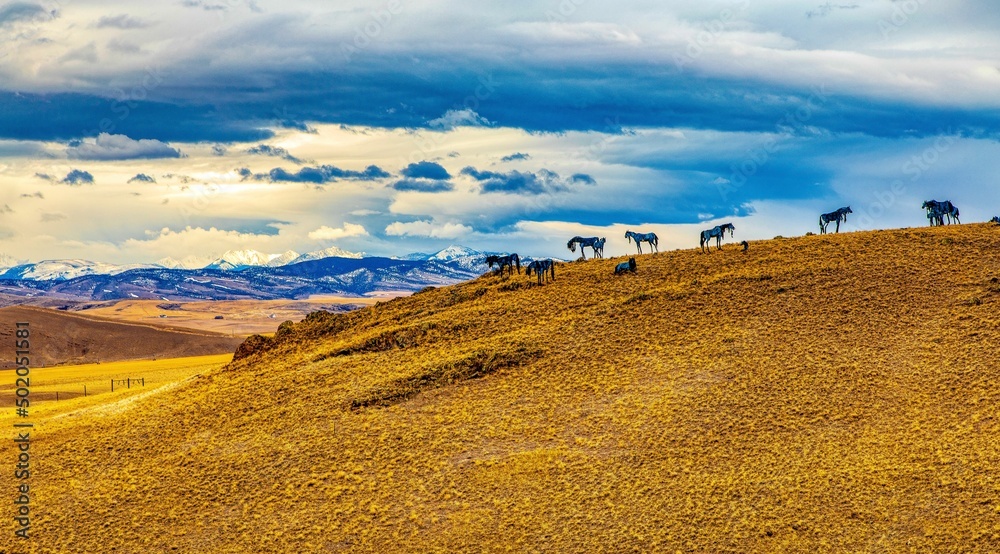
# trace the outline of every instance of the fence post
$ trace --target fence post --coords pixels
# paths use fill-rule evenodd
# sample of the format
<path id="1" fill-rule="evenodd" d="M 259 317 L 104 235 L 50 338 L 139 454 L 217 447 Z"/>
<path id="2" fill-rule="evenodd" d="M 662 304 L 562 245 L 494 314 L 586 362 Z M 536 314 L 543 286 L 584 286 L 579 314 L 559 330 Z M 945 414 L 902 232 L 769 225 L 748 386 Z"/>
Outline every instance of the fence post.
<path id="1" fill-rule="evenodd" d="M 59 399 L 59 391 L 56 391 L 55 396 L 55 400 L 58 401 Z"/>
<path id="2" fill-rule="evenodd" d="M 111 392 L 114 392 L 114 380 L 112 377 L 111 382 Z"/>
<path id="3" fill-rule="evenodd" d="M 87 395 L 87 389 L 86 385 L 83 385 L 84 391 L 85 398 Z"/>

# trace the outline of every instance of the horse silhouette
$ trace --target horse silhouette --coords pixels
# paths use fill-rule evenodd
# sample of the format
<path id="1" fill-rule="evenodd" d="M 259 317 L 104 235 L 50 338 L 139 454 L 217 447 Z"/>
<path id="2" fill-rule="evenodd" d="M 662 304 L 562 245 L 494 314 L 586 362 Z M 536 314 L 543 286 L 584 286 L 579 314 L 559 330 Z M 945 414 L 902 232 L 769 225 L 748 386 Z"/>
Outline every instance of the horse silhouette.
<path id="1" fill-rule="evenodd" d="M 630 242 L 634 240 L 639 254 L 642 254 L 641 246 L 641 242 L 647 242 L 650 244 L 651 250 L 655 250 L 658 254 L 658 238 L 656 234 L 651 232 L 650 233 L 640 234 L 629 230 L 625 232 L 625 236 Z"/>
<path id="2" fill-rule="evenodd" d="M 825 234 L 827 231 L 827 226 L 832 222 L 836 222 L 835 233 L 839 233 L 839 226 L 841 221 L 846 222 L 848 213 L 854 213 L 848 205 L 847 207 L 843 207 L 833 212 L 820 215 L 819 223 L 821 234 Z"/>
<path id="3" fill-rule="evenodd" d="M 928 211 L 928 217 L 931 221 L 932 226 L 935 225 L 935 220 L 930 213 L 935 212 L 939 212 L 941 216 L 946 217 L 949 224 L 954 220 L 960 224 L 959 215 L 959 211 L 955 205 L 950 201 L 943 201 L 929 200 L 924 202 L 921 207 Z"/>
<path id="4" fill-rule="evenodd" d="M 590 247 L 593 249 L 595 258 L 603 258 L 603 249 L 606 239 L 604 238 L 593 237 L 585 238 L 579 236 L 575 236 L 567 243 L 567 247 L 570 251 L 575 253 L 577 244 L 580 244 L 581 255 L 585 261 L 585 248 Z"/>
<path id="5" fill-rule="evenodd" d="M 634 257 L 630 257 L 628 261 L 617 264 L 614 271 L 615 275 L 618 275 L 627 272 L 636 273 L 636 263 Z"/>
<path id="6" fill-rule="evenodd" d="M 515 253 L 505 256 L 493 255 L 487 256 L 485 261 L 491 270 L 495 264 L 498 266 L 497 274 L 502 277 L 505 268 L 509 269 L 510 275 L 512 276 L 516 268 L 518 274 L 520 274 L 520 260 L 517 254 Z"/>
<path id="7" fill-rule="evenodd" d="M 706 230 L 701 233 L 700 243 L 703 253 L 705 250 L 705 245 L 709 242 L 711 238 L 715 238 L 717 242 L 717 248 L 721 250 L 721 241 L 724 236 L 725 231 L 729 229 L 731 237 L 733 236 L 735 228 L 732 223 L 726 223 L 707 230 Z M 710 245 L 708 250 L 710 253 Z"/>
<path id="8" fill-rule="evenodd" d="M 526 276 L 531 276 L 532 272 L 536 274 L 538 285 L 543 284 L 543 281 L 554 280 L 555 276 L 555 262 L 549 258 L 545 260 L 534 260 L 527 265 L 525 271 Z"/>

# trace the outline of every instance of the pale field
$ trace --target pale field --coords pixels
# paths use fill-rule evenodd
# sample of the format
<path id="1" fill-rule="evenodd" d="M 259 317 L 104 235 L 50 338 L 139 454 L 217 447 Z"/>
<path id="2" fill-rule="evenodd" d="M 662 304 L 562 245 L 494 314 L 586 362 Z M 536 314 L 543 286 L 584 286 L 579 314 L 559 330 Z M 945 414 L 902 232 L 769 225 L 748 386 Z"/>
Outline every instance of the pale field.
<path id="1" fill-rule="evenodd" d="M 231 360 L 231 354 L 170 359 L 138 360 L 30 369 L 29 421 L 34 423 L 39 432 L 46 432 L 54 423 L 63 428 L 69 423 L 61 418 L 95 415 L 106 408 L 134 398 L 152 395 L 198 375 L 220 368 Z M 14 370 L 1 373 L 3 379 L 0 384 L 0 426 L 10 428 L 12 424 L 24 419 L 17 417 L 13 404 L 16 376 Z M 144 386 L 134 381 L 128 389 L 125 384 L 115 384 L 115 391 L 111 392 L 111 379 L 129 379 L 144 378 Z M 63 395 L 60 400 L 54 400 L 56 391 Z M 82 396 L 85 385 L 87 396 Z"/>
<path id="2" fill-rule="evenodd" d="M 348 297 L 319 295 L 300 300 L 261 300 L 174 302 L 158 300 L 123 300 L 112 304 L 79 311 L 75 313 L 125 321 L 146 323 L 150 325 L 185 328 L 203 331 L 211 331 L 238 336 L 273 333 L 281 323 L 288 320 L 299 321 L 307 314 L 314 311 L 348 305 L 369 306 L 404 293 L 383 293 L 377 296 L 365 297 Z M 173 310 L 159 307 L 166 305 L 177 306 Z M 225 319 L 215 319 L 220 315 Z"/>

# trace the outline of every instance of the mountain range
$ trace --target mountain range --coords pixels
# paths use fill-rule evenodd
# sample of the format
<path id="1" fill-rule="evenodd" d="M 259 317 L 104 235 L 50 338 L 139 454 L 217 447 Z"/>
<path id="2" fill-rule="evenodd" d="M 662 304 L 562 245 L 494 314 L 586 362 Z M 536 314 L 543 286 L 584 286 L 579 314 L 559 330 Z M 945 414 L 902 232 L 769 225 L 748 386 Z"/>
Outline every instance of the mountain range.
<path id="1" fill-rule="evenodd" d="M 164 259 L 155 264 L 114 265 L 84 260 L 53 260 L 15 265 L 0 272 L 0 293 L 18 297 L 55 297 L 68 300 L 93 300 L 97 301 L 133 298 L 172 300 L 219 300 L 301 298 L 316 294 L 359 295 L 381 291 L 413 292 L 428 286 L 448 285 L 474 278 L 489 270 L 484 263 L 486 253 L 459 246 L 452 246 L 432 254 L 413 254 L 401 258 L 369 257 L 335 248 L 300 255 L 292 251 L 270 256 L 253 250 L 230 251 L 200 267 L 186 267 L 194 261 L 190 257 L 182 261 Z"/>

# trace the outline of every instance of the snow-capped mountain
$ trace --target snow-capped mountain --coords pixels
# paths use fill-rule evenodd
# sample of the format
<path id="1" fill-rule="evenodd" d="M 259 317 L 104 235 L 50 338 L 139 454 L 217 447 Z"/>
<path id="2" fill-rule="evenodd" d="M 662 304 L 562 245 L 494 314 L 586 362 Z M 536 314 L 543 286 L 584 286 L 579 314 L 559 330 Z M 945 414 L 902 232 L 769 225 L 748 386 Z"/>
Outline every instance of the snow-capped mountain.
<path id="1" fill-rule="evenodd" d="M 132 269 L 207 270 L 241 271 L 253 268 L 280 268 L 289 265 L 336 258 L 356 260 L 366 259 L 365 254 L 352 252 L 336 247 L 302 254 L 289 250 L 282 254 L 267 254 L 251 249 L 228 251 L 218 258 L 201 258 L 191 255 L 179 260 L 169 257 L 161 259 L 153 264 L 136 264 L 118 265 L 77 259 L 65 260 L 49 260 L 36 263 L 22 263 L 5 268 L 1 264 L 10 257 L 0 257 L 0 279 L 29 280 L 43 281 L 52 280 L 67 280 L 82 276 L 115 275 Z M 444 264 L 464 272 L 481 273 L 487 270 L 484 261 L 486 253 L 455 244 L 432 254 L 417 253 L 393 259 Z"/>
<path id="2" fill-rule="evenodd" d="M 47 260 L 36 263 L 23 264 L 12 267 L 0 273 L 0 279 L 60 280 L 67 280 L 86 275 L 115 275 L 133 269 L 155 268 L 154 264 L 136 264 L 116 265 L 77 259 L 70 260 Z"/>
<path id="3" fill-rule="evenodd" d="M 331 257 L 359 259 L 363 257 L 363 253 L 356 253 L 344 250 L 335 246 L 321 250 L 307 253 L 299 256 L 287 263 L 287 265 Z"/>
<path id="4" fill-rule="evenodd" d="M 293 261 L 300 257 L 300 254 L 292 250 L 290 250 L 278 255 L 271 255 L 269 260 L 265 265 L 269 267 L 279 267 L 293 263 Z"/>
<path id="5" fill-rule="evenodd" d="M 234 270 L 239 270 L 255 266 L 267 266 L 268 262 L 280 255 L 268 255 L 252 249 L 247 249 L 243 250 L 232 250 L 225 252 L 222 256 L 205 267 L 205 269 Z"/>
<path id="6" fill-rule="evenodd" d="M 200 269 L 213 262 L 215 258 L 208 258 L 189 255 L 180 260 L 177 260 L 171 257 L 166 257 L 155 262 L 155 265 L 170 269 Z"/>
<path id="7" fill-rule="evenodd" d="M 484 256 L 484 253 L 462 246 L 456 245 L 452 245 L 433 254 L 427 258 L 428 260 L 443 261 L 450 261 L 478 256 L 480 257 Z"/>

